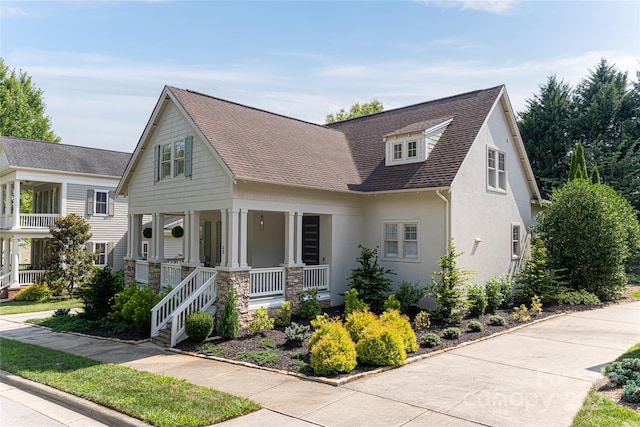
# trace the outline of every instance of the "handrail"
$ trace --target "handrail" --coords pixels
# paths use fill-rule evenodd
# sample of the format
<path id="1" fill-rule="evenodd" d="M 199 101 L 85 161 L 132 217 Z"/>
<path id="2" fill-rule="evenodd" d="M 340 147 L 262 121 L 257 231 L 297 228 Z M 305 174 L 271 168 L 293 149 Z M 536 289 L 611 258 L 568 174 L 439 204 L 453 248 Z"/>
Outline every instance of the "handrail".
<path id="1" fill-rule="evenodd" d="M 188 298 L 193 291 L 198 288 L 196 278 L 198 274 L 198 269 L 195 269 L 157 304 L 152 308 L 151 313 L 152 320 L 151 329 L 151 336 L 157 336 L 160 330 L 165 328 L 174 311 L 184 300 Z"/>
<path id="2" fill-rule="evenodd" d="M 1 276 L 0 277 L 0 290 L 2 290 L 9 287 L 11 283 L 11 272 L 9 272 Z"/>
<path id="3" fill-rule="evenodd" d="M 186 327 L 186 320 L 190 313 L 207 310 L 216 301 L 217 297 L 216 275 L 215 272 L 172 313 L 171 332 L 171 347 L 173 347 L 179 342 L 179 338 L 185 333 Z"/>

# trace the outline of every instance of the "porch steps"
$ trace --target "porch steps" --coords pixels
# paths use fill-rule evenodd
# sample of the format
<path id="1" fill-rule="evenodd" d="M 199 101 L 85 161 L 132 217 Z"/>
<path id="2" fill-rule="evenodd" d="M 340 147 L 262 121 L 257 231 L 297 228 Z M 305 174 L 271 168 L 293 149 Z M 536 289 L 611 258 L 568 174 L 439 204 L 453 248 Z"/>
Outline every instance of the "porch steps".
<path id="1" fill-rule="evenodd" d="M 171 323 L 168 323 L 164 329 L 160 330 L 157 336 L 151 337 L 151 342 L 157 345 L 168 348 L 171 346 Z"/>

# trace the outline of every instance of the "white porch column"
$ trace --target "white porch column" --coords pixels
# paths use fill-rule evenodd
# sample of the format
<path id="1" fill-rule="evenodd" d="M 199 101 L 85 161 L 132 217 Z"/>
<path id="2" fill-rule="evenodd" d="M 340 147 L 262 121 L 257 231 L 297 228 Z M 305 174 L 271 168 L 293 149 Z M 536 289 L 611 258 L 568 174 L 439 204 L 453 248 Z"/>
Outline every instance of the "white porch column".
<path id="1" fill-rule="evenodd" d="M 133 244 L 133 237 L 132 233 L 133 225 L 133 216 L 132 214 L 128 214 L 127 237 L 127 248 L 125 256 L 125 259 L 129 259 L 132 258 L 133 248 L 132 250 Z"/>
<path id="2" fill-rule="evenodd" d="M 239 213 L 238 209 L 230 209 L 229 212 L 229 226 L 228 245 L 229 255 L 228 262 L 228 267 L 235 268 L 239 268 L 238 255 L 239 233 L 238 222 L 239 224 Z"/>
<path id="3" fill-rule="evenodd" d="M 8 219 L 11 214 L 12 207 L 11 206 L 11 185 L 12 184 L 8 183 L 5 186 L 5 227 L 9 228 Z"/>
<path id="4" fill-rule="evenodd" d="M 284 264 L 289 266 L 293 265 L 295 261 L 294 254 L 294 233 L 294 212 L 285 212 L 285 245 Z"/>
<path id="5" fill-rule="evenodd" d="M 165 215 L 162 213 L 155 213 L 154 215 L 152 237 L 155 243 L 156 252 L 154 253 L 155 261 L 160 262 L 164 262 L 164 219 Z"/>
<path id="6" fill-rule="evenodd" d="M 142 227 L 143 215 L 139 214 L 134 214 L 133 219 L 131 232 L 132 238 L 132 250 L 131 254 L 132 258 L 136 259 L 140 259 L 142 255 L 141 251 L 142 245 L 142 237 L 141 239 Z"/>
<path id="7" fill-rule="evenodd" d="M 228 237 L 227 228 L 227 223 L 228 213 L 227 209 L 221 209 L 221 234 L 220 238 L 221 242 L 221 259 L 220 266 L 224 267 L 228 266 L 228 258 L 227 235 Z"/>
<path id="8" fill-rule="evenodd" d="M 182 243 L 183 251 L 183 261 L 186 265 L 191 263 L 191 249 L 190 245 L 191 235 L 191 220 L 190 211 L 184 211 L 183 222 L 183 231 L 184 231 Z"/>
<path id="9" fill-rule="evenodd" d="M 15 238 L 11 238 L 12 248 L 12 252 L 11 275 L 11 285 L 19 285 L 19 264 L 20 260 L 19 253 L 19 239 Z"/>
<path id="10" fill-rule="evenodd" d="M 6 198 L 5 194 L 6 188 L 6 184 L 3 184 L 0 188 L 0 197 L 2 197 L 2 200 L 0 200 L 0 215 L 4 218 L 6 215 L 6 204 L 5 202 Z"/>
<path id="11" fill-rule="evenodd" d="M 11 240 L 9 239 L 5 239 L 4 243 L 3 252 L 4 261 L 3 262 L 3 270 L 2 268 L 3 273 L 7 273 L 9 270 L 11 262 L 11 249 L 10 251 Z"/>
<path id="12" fill-rule="evenodd" d="M 0 238 L 0 270 L 3 274 L 5 266 L 4 261 L 5 241 L 7 241 L 3 238 Z"/>
<path id="13" fill-rule="evenodd" d="M 66 216 L 67 212 L 67 185 L 66 181 L 61 183 L 60 202 L 60 208 L 59 208 L 61 217 L 62 216 Z"/>
<path id="14" fill-rule="evenodd" d="M 244 268 L 248 266 L 247 263 L 247 216 L 248 212 L 247 209 L 242 209 L 240 212 L 240 267 Z"/>
<path id="15" fill-rule="evenodd" d="M 189 249 L 190 258 L 189 259 L 189 263 L 195 266 L 201 265 L 200 258 L 199 233 L 200 221 L 199 216 L 200 218 L 199 212 L 195 211 L 189 211 L 189 223 L 190 227 L 188 231 L 188 237 L 185 237 L 185 241 L 187 242 Z M 187 259 L 185 256 L 185 262 Z"/>
<path id="16" fill-rule="evenodd" d="M 296 215 L 296 246 L 295 244 L 296 250 L 296 254 L 295 259 L 297 265 L 303 265 L 302 254 L 302 222 L 303 212 L 297 212 Z"/>
<path id="17" fill-rule="evenodd" d="M 14 183 L 13 212 L 14 216 L 13 217 L 13 229 L 20 229 L 20 181 L 16 180 Z"/>

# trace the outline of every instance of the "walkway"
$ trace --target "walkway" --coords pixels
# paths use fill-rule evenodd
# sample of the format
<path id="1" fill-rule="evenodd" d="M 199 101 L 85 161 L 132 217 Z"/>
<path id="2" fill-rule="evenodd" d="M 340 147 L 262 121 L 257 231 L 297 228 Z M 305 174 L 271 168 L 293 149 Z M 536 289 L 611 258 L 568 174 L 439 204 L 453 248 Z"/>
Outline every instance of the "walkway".
<path id="1" fill-rule="evenodd" d="M 356 381 L 338 388 L 275 373 L 163 351 L 152 344 L 130 345 L 54 332 L 20 323 L 26 316 L 0 316 L 0 336 L 79 354 L 101 361 L 122 364 L 138 369 L 185 379 L 193 383 L 248 397 L 262 404 L 264 410 L 220 424 L 225 427 L 252 425 L 285 427 L 318 425 L 327 426 L 468 426 L 479 425 L 502 426 L 569 426 L 593 381 L 600 377 L 600 368 L 640 340 L 640 301 L 557 317 L 497 337 L 429 358 L 410 365 Z"/>

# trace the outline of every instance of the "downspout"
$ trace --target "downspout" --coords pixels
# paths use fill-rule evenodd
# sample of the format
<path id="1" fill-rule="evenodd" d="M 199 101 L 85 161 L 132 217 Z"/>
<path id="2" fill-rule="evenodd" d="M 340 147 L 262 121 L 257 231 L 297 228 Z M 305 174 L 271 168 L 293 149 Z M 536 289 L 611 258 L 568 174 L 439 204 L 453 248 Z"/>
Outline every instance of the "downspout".
<path id="1" fill-rule="evenodd" d="M 445 254 L 448 247 L 448 244 L 451 236 L 450 233 L 450 209 L 449 200 L 442 194 L 440 189 L 436 189 L 436 194 L 439 198 L 443 200 L 445 204 Z M 451 191 L 449 188 L 449 194 Z"/>

